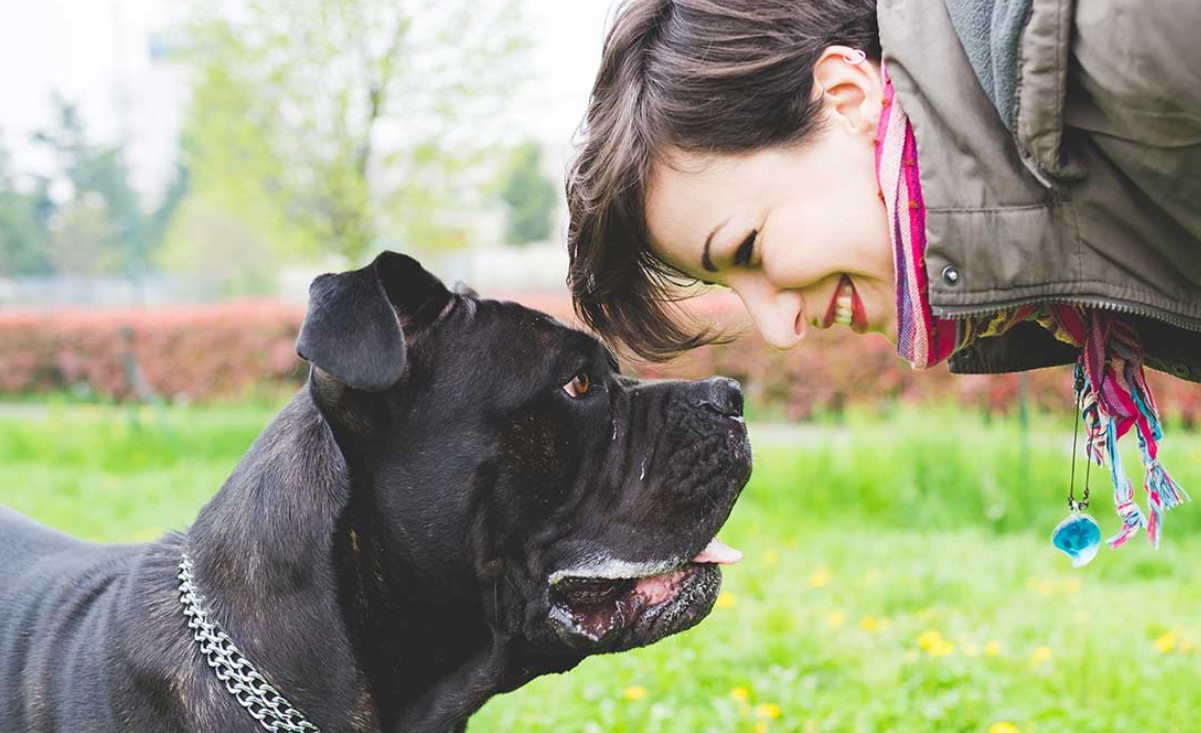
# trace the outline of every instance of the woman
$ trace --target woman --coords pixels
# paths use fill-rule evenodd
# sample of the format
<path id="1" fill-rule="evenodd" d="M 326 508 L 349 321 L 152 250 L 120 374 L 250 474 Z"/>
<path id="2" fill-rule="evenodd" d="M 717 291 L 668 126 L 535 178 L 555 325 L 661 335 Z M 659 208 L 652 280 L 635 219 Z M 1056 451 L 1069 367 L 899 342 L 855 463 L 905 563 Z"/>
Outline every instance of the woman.
<path id="1" fill-rule="evenodd" d="M 1154 459 L 1160 424 L 1142 375 L 1143 365 L 1201 382 L 1201 84 L 1201 5 L 1160 0 L 994 0 L 628 0 L 609 33 L 568 184 L 572 292 L 579 314 L 593 329 L 649 358 L 661 358 L 712 340 L 716 334 L 690 325 L 673 306 L 680 283 L 707 282 L 735 291 L 767 341 L 782 349 L 798 345 L 808 329 L 839 325 L 888 335 L 908 361 L 923 369 L 948 359 L 954 372 L 992 373 L 1078 362 L 1077 392 L 1088 426 L 1089 457 L 1109 456 L 1123 529 L 1110 543 L 1118 546 L 1142 526 L 1157 544 L 1162 511 L 1186 498 Z M 1138 431 L 1145 464 L 1149 514 L 1139 511 L 1113 445 L 1132 426 Z"/>

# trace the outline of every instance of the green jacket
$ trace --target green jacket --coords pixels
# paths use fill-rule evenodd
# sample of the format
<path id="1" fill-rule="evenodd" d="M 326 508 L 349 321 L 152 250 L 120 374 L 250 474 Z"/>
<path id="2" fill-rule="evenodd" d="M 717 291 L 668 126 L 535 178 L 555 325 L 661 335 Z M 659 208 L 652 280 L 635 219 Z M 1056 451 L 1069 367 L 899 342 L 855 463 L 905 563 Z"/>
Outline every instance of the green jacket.
<path id="1" fill-rule="evenodd" d="M 1070 302 L 1128 313 L 1139 329 L 1149 366 L 1192 381 L 1201 381 L 1201 3 L 1164 0 L 878 0 L 878 16 L 883 57 L 917 139 L 927 219 L 926 265 L 934 314 L 959 319 L 1032 302 Z M 964 374 L 1015 371 L 1073 362 L 1078 352 L 1031 323 L 957 351 L 950 370 Z"/>

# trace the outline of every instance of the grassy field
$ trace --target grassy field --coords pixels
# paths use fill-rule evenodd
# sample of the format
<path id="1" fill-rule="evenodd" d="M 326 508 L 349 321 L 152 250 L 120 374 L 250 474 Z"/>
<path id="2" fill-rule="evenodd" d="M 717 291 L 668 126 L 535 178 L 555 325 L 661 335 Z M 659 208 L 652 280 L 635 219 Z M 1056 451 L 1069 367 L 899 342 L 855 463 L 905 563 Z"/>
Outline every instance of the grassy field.
<path id="1" fill-rule="evenodd" d="M 1123 731 L 1189 733 L 1201 727 L 1201 584 L 1197 583 L 1196 559 L 1201 548 L 1201 506 L 1187 505 L 1167 516 L 1164 546 L 1155 552 L 1140 538 L 1118 552 L 1104 551 L 1090 567 L 1073 571 L 1046 538 L 1065 511 L 1070 425 L 1062 422 L 1023 433 L 1016 425 L 936 410 L 794 429 L 754 426 L 756 473 L 721 538 L 746 553 L 744 563 L 728 570 L 719 606 L 699 628 L 641 651 L 589 660 L 569 674 L 544 678 L 489 704 L 470 726 L 477 731 L 758 731 L 1062 733 Z M 0 410 L 0 502 L 81 536 L 108 541 L 155 538 L 163 529 L 183 527 L 220 484 L 273 411 L 265 408 L 151 409 L 23 405 Z M 1179 481 L 1201 497 L 1201 437 L 1171 428 L 1161 457 Z M 1104 473 L 1093 472 L 1094 513 L 1107 535 L 1117 529 Z"/>

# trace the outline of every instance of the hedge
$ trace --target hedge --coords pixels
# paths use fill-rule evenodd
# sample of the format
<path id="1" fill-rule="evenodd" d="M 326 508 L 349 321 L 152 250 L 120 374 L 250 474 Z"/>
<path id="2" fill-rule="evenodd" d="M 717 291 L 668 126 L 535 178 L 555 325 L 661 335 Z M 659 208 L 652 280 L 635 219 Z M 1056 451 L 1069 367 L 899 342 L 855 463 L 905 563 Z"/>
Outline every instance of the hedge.
<path id="1" fill-rule="evenodd" d="M 144 399 L 152 395 L 176 401 L 199 401 L 239 398 L 262 387 L 301 383 L 305 372 L 294 351 L 295 336 L 303 314 L 303 307 L 269 301 L 242 301 L 211 305 L 157 307 L 144 309 L 72 309 L 0 314 L 0 393 L 19 394 L 69 391 L 118 400 Z"/>

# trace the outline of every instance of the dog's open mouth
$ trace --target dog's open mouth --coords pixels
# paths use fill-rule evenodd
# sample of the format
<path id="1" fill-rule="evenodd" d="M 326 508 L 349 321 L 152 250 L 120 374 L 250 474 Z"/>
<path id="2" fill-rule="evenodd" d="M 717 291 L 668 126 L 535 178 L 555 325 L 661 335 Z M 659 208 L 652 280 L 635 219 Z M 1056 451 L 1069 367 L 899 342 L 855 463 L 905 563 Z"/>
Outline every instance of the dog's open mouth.
<path id="1" fill-rule="evenodd" d="M 719 565 L 737 563 L 742 554 L 715 539 L 691 560 L 684 563 L 635 565 L 627 563 L 614 563 L 604 566 L 557 573 L 550 581 L 550 616 L 561 639 L 572 646 L 617 651 L 645 645 L 695 625 L 711 611 L 721 585 Z"/>

